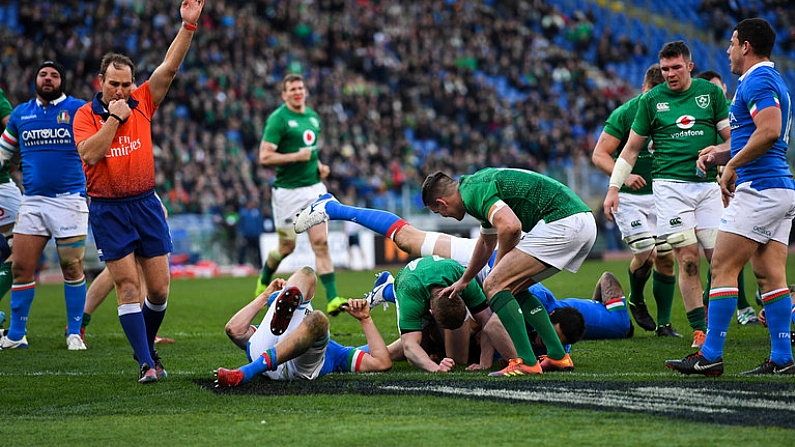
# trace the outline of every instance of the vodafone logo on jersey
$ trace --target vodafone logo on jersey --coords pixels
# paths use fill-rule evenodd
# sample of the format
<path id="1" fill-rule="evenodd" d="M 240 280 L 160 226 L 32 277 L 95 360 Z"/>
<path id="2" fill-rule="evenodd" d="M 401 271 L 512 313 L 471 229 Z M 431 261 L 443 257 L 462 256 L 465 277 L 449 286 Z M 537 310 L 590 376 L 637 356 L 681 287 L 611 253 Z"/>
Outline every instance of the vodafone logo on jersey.
<path id="1" fill-rule="evenodd" d="M 695 117 L 691 115 L 683 115 L 677 119 L 676 124 L 678 128 L 685 129 L 689 129 L 693 127 L 696 121 Z"/>
<path id="2" fill-rule="evenodd" d="M 312 130 L 305 130 L 303 134 L 303 141 L 305 145 L 309 146 L 313 146 L 316 144 L 316 140 L 317 138 L 315 132 Z"/>

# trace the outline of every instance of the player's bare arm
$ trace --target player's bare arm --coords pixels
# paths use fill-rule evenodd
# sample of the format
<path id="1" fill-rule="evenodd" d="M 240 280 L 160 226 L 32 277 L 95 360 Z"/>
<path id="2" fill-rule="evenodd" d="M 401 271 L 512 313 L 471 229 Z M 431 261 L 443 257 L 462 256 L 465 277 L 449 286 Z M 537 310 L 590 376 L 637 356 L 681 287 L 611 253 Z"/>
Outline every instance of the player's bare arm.
<path id="1" fill-rule="evenodd" d="M 768 151 L 775 143 L 781 135 L 781 110 L 776 107 L 767 107 L 761 111 L 753 118 L 756 129 L 749 138 L 745 146 L 728 161 L 725 166 L 719 182 L 725 206 L 733 195 L 737 178 L 736 169 L 760 157 Z"/>
<path id="2" fill-rule="evenodd" d="M 369 354 L 363 357 L 360 369 L 361 372 L 385 371 L 391 368 L 392 364 L 389 351 L 382 337 L 370 315 L 370 309 L 367 300 L 363 299 L 348 299 L 348 305 L 341 308 L 355 318 L 359 320 L 369 348 Z"/>
<path id="3" fill-rule="evenodd" d="M 618 149 L 621 142 L 618 138 L 603 131 L 600 136 L 594 149 L 592 157 L 592 161 L 596 167 L 609 176 L 612 172 L 615 165 L 615 161 L 612 156 Z M 630 174 L 624 184 L 628 187 L 634 190 L 638 190 L 647 185 L 646 181 L 642 176 L 635 174 Z"/>
<path id="4" fill-rule="evenodd" d="M 184 0 L 181 5 L 180 12 L 183 23 L 168 50 L 163 61 L 152 73 L 149 80 L 153 101 L 157 105 L 162 102 L 188 51 L 200 17 L 204 4 L 204 0 Z"/>
<path id="5" fill-rule="evenodd" d="M 491 214 L 491 222 L 493 226 L 497 231 L 497 253 L 494 264 L 496 265 L 500 262 L 507 252 L 511 250 L 519 243 L 522 233 L 522 226 L 521 222 L 511 208 L 506 205 Z"/>
<path id="6" fill-rule="evenodd" d="M 403 349 L 407 360 L 413 365 L 418 368 L 428 372 L 449 372 L 455 364 L 453 360 L 448 358 L 443 359 L 439 364 L 434 362 L 420 345 L 422 336 L 422 331 L 413 331 L 401 335 L 401 339 L 403 344 Z"/>
<path id="7" fill-rule="evenodd" d="M 475 277 L 480 270 L 485 266 L 492 254 L 497 243 L 497 238 L 496 234 L 481 234 L 475 245 L 473 253 L 464 273 L 460 279 L 451 285 L 445 288 L 441 292 L 441 296 L 446 296 L 451 298 L 464 290 Z"/>
<path id="8" fill-rule="evenodd" d="M 277 151 L 278 147 L 274 144 L 263 140 L 260 144 L 259 153 L 259 161 L 262 166 L 271 167 L 280 166 L 297 162 L 305 162 L 311 160 L 312 149 L 307 148 L 303 148 L 296 152 L 290 153 L 281 153 Z"/>
<path id="9" fill-rule="evenodd" d="M 604 202 L 603 209 L 605 215 L 608 220 L 613 221 L 613 214 L 617 209 L 619 204 L 618 191 L 629 176 L 635 164 L 641 149 L 646 142 L 647 137 L 639 135 L 634 131 L 630 131 L 629 138 L 620 156 L 617 160 L 611 175 L 608 191 Z"/>
<path id="10" fill-rule="evenodd" d="M 101 128 L 97 132 L 87 139 L 79 142 L 77 145 L 77 151 L 83 161 L 87 165 L 92 166 L 104 159 L 107 152 L 112 142 L 116 132 L 121 123 L 114 118 L 110 118 L 103 123 Z"/>

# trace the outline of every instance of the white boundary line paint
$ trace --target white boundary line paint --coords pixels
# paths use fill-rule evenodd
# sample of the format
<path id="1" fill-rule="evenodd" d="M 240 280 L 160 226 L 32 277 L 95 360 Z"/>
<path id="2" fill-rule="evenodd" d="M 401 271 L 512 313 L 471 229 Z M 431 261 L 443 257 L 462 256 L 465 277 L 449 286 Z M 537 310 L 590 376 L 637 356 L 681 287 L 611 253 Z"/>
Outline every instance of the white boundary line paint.
<path id="1" fill-rule="evenodd" d="M 697 413 L 717 413 L 730 414 L 761 409 L 784 411 L 795 414 L 795 392 L 776 393 L 777 399 L 765 399 L 757 393 L 742 391 L 716 390 L 703 388 L 653 387 L 643 386 L 627 390 L 615 390 L 573 389 L 547 386 L 542 390 L 521 390 L 470 388 L 428 385 L 419 387 L 403 386 L 382 386 L 381 389 L 400 392 L 433 393 L 458 397 L 487 398 L 546 403 L 556 403 L 570 405 L 601 407 L 613 409 L 636 410 L 646 412 L 652 411 L 668 413 L 685 411 Z M 755 399 L 748 396 L 756 395 Z"/>

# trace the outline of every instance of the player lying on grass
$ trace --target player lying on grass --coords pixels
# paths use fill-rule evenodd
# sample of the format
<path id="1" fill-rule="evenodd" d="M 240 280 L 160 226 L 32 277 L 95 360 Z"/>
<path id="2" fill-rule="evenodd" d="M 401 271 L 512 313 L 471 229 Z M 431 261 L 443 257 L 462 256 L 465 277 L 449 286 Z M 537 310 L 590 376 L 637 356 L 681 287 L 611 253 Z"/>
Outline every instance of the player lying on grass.
<path id="1" fill-rule="evenodd" d="M 455 354 L 448 352 L 449 339 L 452 332 L 458 339 L 453 345 L 468 348 L 466 363 L 462 360 L 457 363 L 464 364 L 469 364 L 468 370 L 483 369 L 488 369 L 495 359 L 507 365 L 507 359 L 514 351 L 511 347 L 505 357 L 484 342 L 483 328 L 468 312 L 461 331 L 447 331 L 438 325 L 435 318 L 423 319 L 423 324 L 420 345 L 432 362 L 441 364 L 445 358 L 452 360 Z M 570 307 L 565 307 L 548 315 L 565 349 L 569 353 L 570 346 L 580 339 L 585 330 L 582 316 L 577 309 Z M 540 336 L 532 327 L 527 326 L 528 334 L 534 352 L 539 359 L 546 355 L 546 348 Z M 392 343 L 388 345 L 390 359 L 394 362 L 407 360 L 403 347 L 403 339 L 398 339 Z M 492 330 L 504 330 L 496 314 L 491 325 Z"/>
<path id="2" fill-rule="evenodd" d="M 265 291 L 236 313 L 226 325 L 225 331 L 234 344 L 245 351 L 250 362 L 236 369 L 219 368 L 216 373 L 218 387 L 232 387 L 246 383 L 261 374 L 272 380 L 311 380 L 335 372 L 375 372 L 389 370 L 392 365 L 386 345 L 370 315 L 370 309 L 365 299 L 350 299 L 343 309 L 360 322 L 369 347 L 369 353 L 365 350 L 341 345 L 330 338 L 328 317 L 322 312 L 314 310 L 311 303 L 317 284 L 317 276 L 312 268 L 304 267 L 290 276 L 287 280 L 277 278 L 272 281 Z M 251 324 L 256 316 L 265 306 L 270 306 L 258 328 Z"/>
<path id="3" fill-rule="evenodd" d="M 598 281 L 591 299 L 577 298 L 557 299 L 552 292 L 540 283 L 533 285 L 529 289 L 539 300 L 547 311 L 559 337 L 564 345 L 571 344 L 581 339 L 590 340 L 632 338 L 634 331 L 634 327 L 630 320 L 623 290 L 617 278 L 611 272 L 604 272 Z M 372 308 L 380 304 L 395 303 L 394 279 L 389 271 L 378 274 L 372 291 L 365 296 Z M 545 354 L 537 349 L 538 341 L 532 337 L 534 351 L 538 355 Z M 584 322 L 584 332 L 578 329 L 577 319 Z M 579 315 L 566 311 L 573 308 L 577 310 Z M 528 326 L 528 331 L 533 328 Z"/>
<path id="4" fill-rule="evenodd" d="M 468 310 L 472 318 L 483 328 L 481 339 L 481 354 L 478 361 L 468 366 L 467 370 L 485 370 L 492 366 L 495 348 L 504 357 L 515 358 L 515 349 L 507 333 L 489 307 L 480 285 L 474 282 L 452 298 L 440 295 L 443 289 L 457 280 L 465 268 L 455 261 L 437 256 L 429 256 L 413 260 L 402 269 L 394 280 L 394 291 L 398 307 L 398 326 L 403 354 L 412 365 L 427 372 L 448 372 L 457 364 L 467 364 L 470 359 L 470 329 L 465 323 Z M 423 331 L 431 322 L 440 328 L 446 355 L 440 360 L 433 360 L 422 346 Z M 536 365 L 536 375 L 543 371 Z"/>
<path id="5" fill-rule="evenodd" d="M 549 317 L 566 351 L 570 351 L 571 345 L 582 339 L 605 339 L 630 338 L 634 332 L 626 306 L 623 290 L 617 278 L 611 273 L 605 272 L 597 283 L 592 299 L 569 298 L 558 301 L 551 292 L 539 283 L 531 287 L 531 291 L 535 294 L 550 313 Z M 421 346 L 433 361 L 438 362 L 447 356 L 440 329 L 432 319 L 423 325 Z M 378 275 L 374 288 L 367 296 L 368 303 L 373 307 L 395 301 L 394 280 L 389 272 L 383 272 Z M 469 315 L 465 323 L 469 333 L 469 363 L 477 362 L 481 354 L 480 347 L 480 332 L 482 327 Z M 532 327 L 528 326 L 528 334 L 535 354 L 540 357 L 547 353 L 543 341 Z M 403 351 L 402 341 L 399 339 L 388 346 L 392 362 L 406 360 Z"/>

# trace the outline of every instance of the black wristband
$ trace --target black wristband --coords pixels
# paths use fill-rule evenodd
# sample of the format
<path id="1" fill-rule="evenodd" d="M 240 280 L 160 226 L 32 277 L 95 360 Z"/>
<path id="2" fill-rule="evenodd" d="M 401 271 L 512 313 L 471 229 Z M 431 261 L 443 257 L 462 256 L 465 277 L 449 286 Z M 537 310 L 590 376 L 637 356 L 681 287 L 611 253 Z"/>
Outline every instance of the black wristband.
<path id="1" fill-rule="evenodd" d="M 109 116 L 110 117 L 114 118 L 121 124 L 123 121 L 120 117 L 114 114 L 110 113 Z"/>

